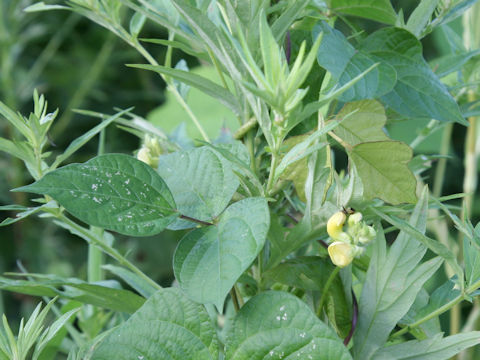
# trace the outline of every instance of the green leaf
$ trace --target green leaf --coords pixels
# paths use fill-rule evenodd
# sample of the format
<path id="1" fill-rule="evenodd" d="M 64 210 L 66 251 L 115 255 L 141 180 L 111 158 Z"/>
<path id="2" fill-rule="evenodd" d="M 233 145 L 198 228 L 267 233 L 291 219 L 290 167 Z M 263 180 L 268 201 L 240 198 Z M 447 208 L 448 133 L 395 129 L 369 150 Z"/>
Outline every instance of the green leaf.
<path id="1" fill-rule="evenodd" d="M 421 290 L 423 285 L 436 271 L 442 263 L 441 258 L 434 258 L 419 265 L 427 249 L 425 246 L 407 233 L 401 231 L 387 253 L 386 242 L 382 230 L 377 228 L 377 236 L 372 247 L 372 255 L 359 302 L 359 320 L 354 336 L 354 345 L 353 349 L 356 359 L 369 359 L 380 348 L 385 344 L 391 331 L 407 312 L 414 302 L 417 295 Z M 410 218 L 410 224 L 421 233 L 425 233 L 428 207 L 428 190 L 425 188 Z"/>
<path id="2" fill-rule="evenodd" d="M 346 104 L 335 117 L 342 122 L 332 131 L 347 143 L 353 146 L 363 142 L 380 141 L 384 141 L 389 140 L 383 129 L 387 120 L 383 106 L 377 100 L 363 100 Z"/>
<path id="3" fill-rule="evenodd" d="M 418 37 L 422 36 L 423 31 L 427 25 L 430 21 L 439 2 L 439 0 L 425 0 L 421 1 L 410 16 L 406 25 L 406 29 Z"/>
<path id="4" fill-rule="evenodd" d="M 234 114 L 238 115 L 241 113 L 239 104 L 233 94 L 223 87 L 201 76 L 188 71 L 170 68 L 159 65 L 129 64 L 126 66 L 154 71 L 160 74 L 170 76 L 186 84 L 197 88 L 201 91 L 214 98 L 227 107 L 231 109 Z"/>
<path id="5" fill-rule="evenodd" d="M 286 32 L 310 2 L 309 0 L 298 0 L 291 3 L 291 6 L 284 11 L 280 13 L 280 16 L 276 19 L 271 28 L 277 42 L 281 43 L 280 42 Z"/>
<path id="6" fill-rule="evenodd" d="M 130 156 L 119 154 L 108 154 L 94 158 L 83 164 L 71 164 L 48 173 L 43 178 L 32 184 L 14 190 L 47 195 L 51 196 L 73 215 L 90 225 L 106 228 L 127 235 L 142 236 L 153 235 L 160 232 L 178 216 L 175 211 L 175 203 L 169 189 L 157 173 L 146 164 Z"/>
<path id="7" fill-rule="evenodd" d="M 379 198 L 394 205 L 407 202 L 413 204 L 416 200 L 416 180 L 413 174 L 408 167 L 408 163 L 412 157 L 412 151 L 410 147 L 403 143 L 395 141 L 379 141 L 374 142 L 361 143 L 353 147 L 348 153 L 362 181 L 364 189 L 364 195 L 366 199 L 370 199 Z"/>
<path id="8" fill-rule="evenodd" d="M 90 140 L 104 129 L 113 122 L 132 110 L 134 108 L 129 108 L 109 117 L 93 128 L 89 130 L 71 142 L 67 148 L 62 154 L 57 156 L 54 162 L 51 167 L 51 169 L 54 169 L 78 150 Z"/>
<path id="9" fill-rule="evenodd" d="M 442 334 L 438 334 L 432 338 L 420 341 L 414 340 L 385 347 L 374 354 L 372 360 L 446 360 L 457 354 L 463 350 L 476 345 L 480 343 L 480 331 L 458 334 L 442 338 Z"/>
<path id="10" fill-rule="evenodd" d="M 410 224 L 403 220 L 395 216 L 390 216 L 372 207 L 372 211 L 388 222 L 404 232 L 419 242 L 422 243 L 433 252 L 443 258 L 451 267 L 455 272 L 458 277 L 460 286 L 463 286 L 463 281 L 464 275 L 463 270 L 458 263 L 454 254 L 448 247 L 436 240 L 430 238 Z"/>
<path id="11" fill-rule="evenodd" d="M 58 5 L 47 5 L 42 1 L 37 3 L 36 3 L 25 8 L 23 11 L 28 12 L 51 11 L 52 10 L 70 10 L 71 8 L 66 6 Z"/>
<path id="12" fill-rule="evenodd" d="M 268 288 L 277 283 L 289 286 L 293 288 L 300 289 L 307 291 L 322 291 L 330 275 L 335 267 L 329 259 L 312 256 L 304 256 L 286 260 L 277 266 L 266 271 L 263 275 L 264 286 Z M 341 277 L 337 275 L 329 287 L 325 308 L 330 321 L 342 338 L 346 337 L 351 327 L 351 304 L 347 299 Z"/>
<path id="13" fill-rule="evenodd" d="M 203 221 L 212 221 L 223 211 L 230 201 L 239 184 L 238 179 L 233 172 L 230 163 L 214 150 L 208 147 L 201 147 L 190 150 L 177 152 L 159 157 L 158 172 L 165 182 L 172 193 L 179 212 L 184 215 Z M 177 221 L 174 225 L 178 226 L 182 225 L 191 227 L 192 223 L 184 221 Z"/>
<path id="14" fill-rule="evenodd" d="M 171 288 L 159 290 L 134 314 L 123 324 L 107 335 L 93 352 L 92 360 L 170 359 L 175 360 L 218 360 L 218 343 L 215 329 L 211 320 L 204 307 L 189 300 L 183 295 L 179 289 Z"/>
<path id="15" fill-rule="evenodd" d="M 29 274 L 26 274 L 35 278 L 33 280 L 14 280 L 0 276 L 0 289 L 29 295 L 53 297 L 57 296 L 117 311 L 132 313 L 138 309 L 144 303 L 145 299 L 127 290 L 109 287 L 98 284 L 92 284 L 84 282 L 78 279 L 65 279 L 57 276 Z M 115 282 L 108 282 L 104 284 L 112 284 Z"/>
<path id="16" fill-rule="evenodd" d="M 320 66 L 329 71 L 332 75 L 332 82 L 338 86 L 342 86 L 348 83 L 377 63 L 378 61 L 367 54 L 354 48 L 347 40 L 342 33 L 337 30 L 333 29 L 324 22 L 320 22 L 315 25 L 313 32 L 314 38 L 321 32 L 323 33 L 322 41 L 317 54 L 317 60 Z M 379 97 L 390 92 L 393 88 L 397 79 L 395 69 L 384 61 L 366 74 L 352 86 L 341 94 L 340 99 L 344 102 L 363 99 Z"/>
<path id="17" fill-rule="evenodd" d="M 0 224 L 0 227 L 10 225 L 25 218 L 38 212 L 46 209 L 47 208 L 54 208 L 58 207 L 56 203 L 53 201 L 48 202 L 48 203 L 41 206 L 30 208 L 28 208 L 18 209 L 22 211 L 18 213 L 15 218 L 7 218 L 3 220 Z M 6 207 L 0 207 L 0 210 L 8 210 L 4 208 Z"/>
<path id="18" fill-rule="evenodd" d="M 362 17 L 391 25 L 395 25 L 397 16 L 389 0 L 328 0 L 327 3 L 329 8 L 334 12 Z"/>
<path id="19" fill-rule="evenodd" d="M 222 308 L 226 296 L 237 280 L 250 265 L 263 247 L 269 226 L 269 213 L 267 203 L 264 198 L 248 198 L 235 203 L 227 208 L 221 216 L 217 225 L 194 230 L 186 235 L 179 243 L 174 256 L 174 268 L 175 276 L 181 287 L 192 300 L 202 303 L 214 303 L 218 309 Z"/>
<path id="20" fill-rule="evenodd" d="M 428 65 L 423 58 L 421 44 L 415 36 L 406 30 L 397 28 L 385 28 L 375 32 L 366 38 L 362 43 L 360 50 L 366 52 L 376 60 L 389 65 L 394 68 L 397 74 L 397 81 L 392 91 L 382 96 L 381 100 L 398 113 L 410 117 L 431 118 L 441 121 L 450 122 L 455 121 L 465 125 L 466 121 L 463 117 L 456 102 L 445 87 L 430 69 Z"/>
<path id="21" fill-rule="evenodd" d="M 251 360 L 275 358 L 329 360 L 333 359 L 340 360 L 352 359 L 349 352 L 337 335 L 312 312 L 308 305 L 296 297 L 288 293 L 272 291 L 268 291 L 255 296 L 246 303 L 237 314 L 227 336 L 226 353 L 226 358 L 230 360 Z"/>

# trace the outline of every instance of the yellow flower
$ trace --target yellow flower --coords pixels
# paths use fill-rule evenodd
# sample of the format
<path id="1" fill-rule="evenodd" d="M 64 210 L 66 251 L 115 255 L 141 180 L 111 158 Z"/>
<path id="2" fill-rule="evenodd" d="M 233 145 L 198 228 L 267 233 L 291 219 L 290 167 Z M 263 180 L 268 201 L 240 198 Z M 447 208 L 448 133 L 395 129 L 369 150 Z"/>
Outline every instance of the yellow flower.
<path id="1" fill-rule="evenodd" d="M 340 241 L 336 241 L 329 245 L 328 250 L 329 255 L 333 264 L 341 268 L 349 265 L 353 260 L 355 256 L 355 251 L 354 246 L 348 243 Z"/>
<path id="2" fill-rule="evenodd" d="M 346 217 L 345 213 L 341 212 L 337 212 L 330 217 L 327 223 L 327 232 L 331 238 L 338 241 L 340 236 L 343 231 L 343 225 L 346 221 Z"/>
<path id="3" fill-rule="evenodd" d="M 151 159 L 151 155 L 149 149 L 145 147 L 143 147 L 138 151 L 137 155 L 137 159 L 146 163 L 150 165 Z"/>

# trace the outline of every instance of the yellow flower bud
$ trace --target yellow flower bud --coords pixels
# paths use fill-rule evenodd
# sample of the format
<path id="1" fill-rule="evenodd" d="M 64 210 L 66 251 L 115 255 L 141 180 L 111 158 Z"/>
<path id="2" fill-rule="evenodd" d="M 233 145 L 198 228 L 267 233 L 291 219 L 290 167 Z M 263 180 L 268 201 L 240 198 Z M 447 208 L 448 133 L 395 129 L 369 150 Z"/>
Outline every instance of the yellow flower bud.
<path id="1" fill-rule="evenodd" d="M 351 244 L 344 242 L 340 241 L 336 241 L 329 245 L 328 250 L 329 255 L 333 264 L 341 268 L 349 265 L 353 260 L 355 256 L 355 248 Z"/>
<path id="2" fill-rule="evenodd" d="M 337 212 L 330 217 L 327 223 L 327 232 L 332 239 L 337 240 L 342 232 L 343 232 L 343 223 L 344 225 L 346 219 L 346 215 L 342 212 Z"/>

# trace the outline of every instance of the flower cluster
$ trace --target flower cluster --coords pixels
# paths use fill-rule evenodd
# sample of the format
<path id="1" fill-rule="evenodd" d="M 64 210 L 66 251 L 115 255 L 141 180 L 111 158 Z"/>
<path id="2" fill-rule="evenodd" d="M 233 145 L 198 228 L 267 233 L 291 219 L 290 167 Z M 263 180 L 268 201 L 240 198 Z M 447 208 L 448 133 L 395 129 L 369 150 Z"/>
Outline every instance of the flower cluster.
<path id="1" fill-rule="evenodd" d="M 376 237 L 376 232 L 373 227 L 366 224 L 362 219 L 362 215 L 360 212 L 356 212 L 348 216 L 343 212 L 337 212 L 331 216 L 327 223 L 327 232 L 333 241 L 328 248 L 328 252 L 332 262 L 337 266 L 344 267 L 350 264 L 356 256 L 362 255 L 365 246 Z M 343 226 L 347 220 L 347 228 L 345 232 Z"/>

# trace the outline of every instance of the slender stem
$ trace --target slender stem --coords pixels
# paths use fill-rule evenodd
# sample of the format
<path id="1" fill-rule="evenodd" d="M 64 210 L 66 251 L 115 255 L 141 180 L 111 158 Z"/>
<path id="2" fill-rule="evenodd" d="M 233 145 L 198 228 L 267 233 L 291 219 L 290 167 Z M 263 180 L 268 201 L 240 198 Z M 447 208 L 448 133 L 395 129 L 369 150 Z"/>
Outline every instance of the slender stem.
<path id="1" fill-rule="evenodd" d="M 210 142 L 210 139 L 201 125 L 198 119 L 192 111 L 189 106 L 182 97 L 170 79 L 162 75 L 161 75 L 167 84 L 168 88 L 174 95 L 176 99 L 186 112 L 193 122 L 199 131 L 201 135 L 206 142 Z M 150 64 L 155 66 L 159 64 L 141 44 L 137 41 L 129 42 Z"/>
<path id="2" fill-rule="evenodd" d="M 422 130 L 422 133 L 417 136 L 410 144 L 410 147 L 414 149 L 429 135 L 431 130 L 437 125 L 438 121 L 433 119 L 427 124 L 426 129 L 427 130 L 426 135 Z"/>
<path id="3" fill-rule="evenodd" d="M 408 332 L 414 328 L 419 326 L 425 322 L 438 316 L 449 310 L 459 303 L 466 297 L 462 294 L 456 297 L 446 304 L 440 307 L 434 311 L 422 318 L 415 322 L 392 334 L 391 338 L 398 337 Z"/>
<path id="4" fill-rule="evenodd" d="M 202 225 L 211 226 L 209 225 L 214 225 L 213 223 L 197 219 L 184 215 L 180 215 L 179 217 L 186 220 Z"/>
<path id="5" fill-rule="evenodd" d="M 269 175 L 267 183 L 266 191 L 266 195 L 269 196 L 273 190 L 275 174 L 276 169 L 278 160 L 278 157 L 276 149 L 273 149 L 271 162 Z"/>
<path id="6" fill-rule="evenodd" d="M 80 234 L 82 238 L 89 243 L 93 244 L 98 247 L 106 254 L 116 260 L 117 262 L 133 272 L 152 286 L 157 289 L 161 289 L 161 286 L 154 281 L 139 269 L 132 263 L 118 252 L 118 251 L 107 244 L 95 234 L 89 230 L 79 225 L 67 217 L 63 214 L 57 216 L 57 218 Z"/>
<path id="7" fill-rule="evenodd" d="M 404 334 L 408 332 L 412 329 L 422 324 L 427 321 L 440 315 L 449 310 L 466 298 L 469 295 L 475 291 L 480 287 L 480 279 L 478 281 L 466 288 L 463 293 L 459 295 L 446 304 L 440 307 L 434 311 L 415 322 L 407 326 L 391 335 L 391 338 L 397 337 Z"/>
<path id="8" fill-rule="evenodd" d="M 238 300 L 236 291 L 235 286 L 231 288 L 230 293 L 232 300 L 233 305 L 236 313 L 237 312 L 240 310 L 240 305 Z"/>
<path id="9" fill-rule="evenodd" d="M 95 282 L 103 280 L 104 274 L 102 268 L 104 261 L 104 255 L 102 251 L 96 246 L 92 244 L 88 244 L 87 276 L 88 282 Z M 104 154 L 105 150 L 105 129 L 102 129 L 99 135 L 98 152 L 97 150 L 98 155 Z M 98 238 L 103 239 L 104 232 L 103 228 L 91 226 L 90 231 L 95 234 Z"/>
<path id="10" fill-rule="evenodd" d="M 328 291 L 333 281 L 337 275 L 340 270 L 340 267 L 335 267 L 335 268 L 331 273 L 324 286 L 317 310 L 317 316 L 320 317 L 322 312 L 322 309 L 327 298 Z"/>
<path id="11" fill-rule="evenodd" d="M 443 132 L 440 150 L 439 153 L 443 157 L 439 159 L 435 172 L 433 190 L 433 194 L 437 197 L 441 196 L 442 192 L 444 177 L 447 163 L 447 159 L 445 157 L 448 153 L 450 146 L 451 138 L 453 127 L 453 123 L 449 123 L 445 125 Z"/>

